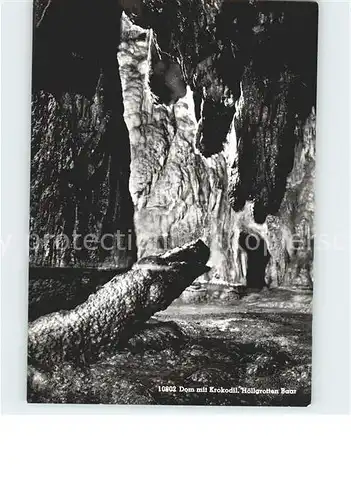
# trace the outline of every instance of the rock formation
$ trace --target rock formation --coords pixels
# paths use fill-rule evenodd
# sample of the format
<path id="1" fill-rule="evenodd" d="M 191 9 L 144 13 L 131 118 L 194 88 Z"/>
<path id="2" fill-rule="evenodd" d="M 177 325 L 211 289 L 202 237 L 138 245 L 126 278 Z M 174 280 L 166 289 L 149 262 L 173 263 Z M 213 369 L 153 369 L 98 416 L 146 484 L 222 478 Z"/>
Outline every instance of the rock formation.
<path id="1" fill-rule="evenodd" d="M 35 44 L 33 70 L 33 113 L 31 211 L 31 234 L 40 236 L 40 244 L 32 248 L 31 263 L 35 265 L 127 268 L 137 258 L 175 247 L 201 237 L 211 249 L 211 272 L 201 277 L 202 281 L 246 284 L 254 289 L 267 285 L 312 285 L 313 184 L 315 165 L 315 113 L 317 4 L 303 2 L 298 9 L 286 2 L 232 2 L 224 0 L 164 0 L 124 1 L 129 17 L 123 13 L 120 31 L 121 9 L 116 1 L 38 0 L 35 4 Z M 132 235 L 131 249 L 73 249 L 71 243 L 89 234 L 99 239 L 118 230 Z M 60 246 L 61 235 L 68 235 L 71 244 Z M 256 251 L 246 247 L 252 237 L 256 240 Z"/>
<path id="2" fill-rule="evenodd" d="M 209 249 L 199 240 L 181 248 L 166 252 L 160 256 L 149 256 L 136 263 L 130 271 L 114 278 L 89 297 L 87 301 L 70 311 L 60 311 L 39 318 L 30 324 L 29 331 L 28 356 L 30 365 L 44 367 L 61 366 L 63 362 L 69 361 L 81 366 L 88 365 L 115 351 L 122 341 L 127 340 L 135 323 L 143 323 L 157 312 L 166 308 L 200 275 L 209 269 L 206 265 L 209 257 Z"/>
<path id="3" fill-rule="evenodd" d="M 139 256 L 181 244 L 194 237 L 201 237 L 210 246 L 212 273 L 201 280 L 246 284 L 250 287 L 261 288 L 263 283 L 270 285 L 312 285 L 313 184 L 315 160 L 315 101 L 317 4 L 302 4 L 299 11 L 289 4 L 272 2 L 205 2 L 201 0 L 168 2 L 156 0 L 144 2 L 142 16 L 134 22 L 146 26 L 143 30 L 124 16 L 122 22 L 122 41 L 118 55 L 125 105 L 125 118 L 130 134 L 132 159 L 130 188 L 135 208 L 135 223 Z M 163 68 L 173 68 L 172 80 L 165 69 L 162 86 L 158 68 L 164 59 Z M 253 250 L 245 247 L 246 235 L 253 240 Z"/>
<path id="4" fill-rule="evenodd" d="M 317 3 L 218 0 L 34 0 L 34 20 L 30 251 L 30 315 L 28 361 L 28 398 L 29 402 L 85 403 L 306 405 L 310 402 L 311 316 L 313 237 L 316 109 Z M 257 387 L 258 394 L 229 392 L 230 387 Z M 162 391 L 162 387 L 192 387 L 195 393 Z M 213 395 L 202 390 L 207 387 L 224 388 L 224 392 Z M 288 385 L 292 390 L 288 398 L 279 391 Z M 203 301 L 206 307 L 185 304 Z M 168 307 L 180 295 L 180 301 Z M 267 387 L 276 388 L 267 395 Z"/>
<path id="5" fill-rule="evenodd" d="M 38 266 L 130 267 L 136 257 L 133 227 L 133 208 L 128 187 L 130 168 L 130 149 L 128 133 L 123 117 L 123 99 L 116 55 L 120 39 L 120 26 L 121 8 L 115 0 L 35 0 L 34 6 L 33 87 L 32 118 L 31 217 L 31 264 Z M 118 249 L 112 238 L 118 231 L 123 235 L 132 237 L 132 244 Z M 105 236 L 105 245 L 83 245 L 84 237 L 94 238 L 99 243 Z"/>

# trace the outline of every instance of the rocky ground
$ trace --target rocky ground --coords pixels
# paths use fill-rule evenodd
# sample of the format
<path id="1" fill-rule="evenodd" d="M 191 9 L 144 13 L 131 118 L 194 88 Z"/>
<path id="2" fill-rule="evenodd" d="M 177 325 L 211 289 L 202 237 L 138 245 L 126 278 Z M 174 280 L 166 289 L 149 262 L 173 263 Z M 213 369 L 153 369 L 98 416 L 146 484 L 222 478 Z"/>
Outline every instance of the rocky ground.
<path id="1" fill-rule="evenodd" d="M 50 373 L 41 371 L 39 366 L 29 366 L 28 397 L 29 402 L 129 404 L 208 405 L 255 405 L 304 406 L 310 403 L 311 354 L 311 329 L 312 325 L 311 304 L 312 292 L 304 289 L 277 289 L 233 297 L 225 301 L 217 299 L 220 286 L 216 288 L 210 301 L 187 303 L 179 299 L 166 310 L 155 315 L 149 322 L 135 329 L 128 342 L 120 346 L 113 355 L 93 365 L 79 367 L 68 364 L 53 367 Z"/>

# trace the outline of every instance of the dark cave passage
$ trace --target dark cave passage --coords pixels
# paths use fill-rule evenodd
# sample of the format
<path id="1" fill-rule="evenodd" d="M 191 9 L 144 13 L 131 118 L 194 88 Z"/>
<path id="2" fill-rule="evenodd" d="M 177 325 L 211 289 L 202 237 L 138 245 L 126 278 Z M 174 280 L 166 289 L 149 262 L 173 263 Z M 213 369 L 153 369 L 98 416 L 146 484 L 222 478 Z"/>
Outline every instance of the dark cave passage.
<path id="1" fill-rule="evenodd" d="M 265 241 L 258 234 L 252 233 L 241 232 L 239 238 L 239 244 L 242 250 L 246 252 L 247 256 L 247 269 L 246 282 L 247 288 L 261 290 L 266 285 L 265 276 L 265 270 L 270 258 L 270 255 Z"/>

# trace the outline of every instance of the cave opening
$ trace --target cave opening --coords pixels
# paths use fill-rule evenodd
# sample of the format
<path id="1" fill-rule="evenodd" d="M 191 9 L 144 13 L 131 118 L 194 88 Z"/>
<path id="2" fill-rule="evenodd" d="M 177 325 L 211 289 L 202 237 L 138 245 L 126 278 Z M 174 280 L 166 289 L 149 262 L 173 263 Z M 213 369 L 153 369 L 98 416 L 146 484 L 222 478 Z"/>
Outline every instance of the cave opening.
<path id="1" fill-rule="evenodd" d="M 240 233 L 239 240 L 240 248 L 246 253 L 247 259 L 246 284 L 247 288 L 250 289 L 260 290 L 266 285 L 265 274 L 267 265 L 270 259 L 270 255 L 265 240 L 256 233 L 249 233 L 244 231 Z"/>

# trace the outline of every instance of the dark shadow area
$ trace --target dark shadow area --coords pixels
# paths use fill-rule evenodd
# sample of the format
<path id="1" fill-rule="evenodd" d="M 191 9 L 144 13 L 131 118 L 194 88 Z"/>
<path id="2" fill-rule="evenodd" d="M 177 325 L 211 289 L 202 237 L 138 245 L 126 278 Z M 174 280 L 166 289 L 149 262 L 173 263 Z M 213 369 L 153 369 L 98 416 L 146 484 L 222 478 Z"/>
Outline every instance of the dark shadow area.
<path id="1" fill-rule="evenodd" d="M 33 90 L 43 90 L 48 91 L 58 96 L 65 92 L 78 93 L 90 98 L 94 95 L 101 71 L 108 79 L 117 80 L 117 74 L 115 60 L 120 39 L 120 19 L 122 10 L 117 1 L 111 0 L 58 0 L 51 0 L 43 10 L 37 2 L 35 6 L 33 45 Z M 108 104 L 112 105 L 117 93 L 111 87 L 111 95 L 103 95 Z M 115 89 L 119 82 L 115 81 Z"/>
<path id="2" fill-rule="evenodd" d="M 91 293 L 95 293 L 97 289 L 109 281 L 115 276 L 124 272 L 129 269 L 121 269 L 105 270 L 82 268 L 60 268 L 38 267 L 31 267 L 29 270 L 29 292 L 28 317 L 29 321 L 33 321 L 39 317 L 47 314 L 61 310 L 68 310 L 77 306 L 86 300 Z"/>
<path id="3" fill-rule="evenodd" d="M 256 289 L 261 290 L 266 285 L 265 276 L 265 272 L 270 256 L 265 242 L 258 234 L 242 232 L 239 237 L 239 245 L 247 254 L 247 289 Z"/>
<path id="4" fill-rule="evenodd" d="M 229 132 L 235 111 L 235 108 L 227 106 L 218 100 L 208 98 L 204 101 L 203 108 L 203 113 L 196 144 L 197 147 L 205 157 L 209 157 L 223 150 L 223 145 Z"/>

